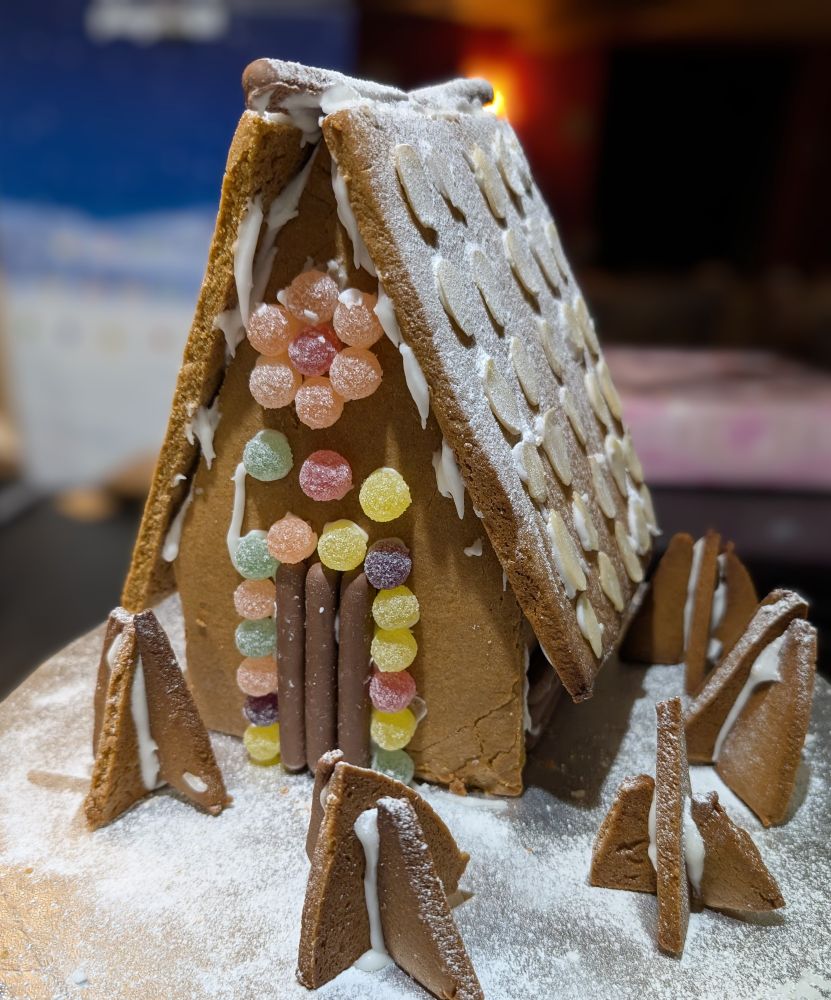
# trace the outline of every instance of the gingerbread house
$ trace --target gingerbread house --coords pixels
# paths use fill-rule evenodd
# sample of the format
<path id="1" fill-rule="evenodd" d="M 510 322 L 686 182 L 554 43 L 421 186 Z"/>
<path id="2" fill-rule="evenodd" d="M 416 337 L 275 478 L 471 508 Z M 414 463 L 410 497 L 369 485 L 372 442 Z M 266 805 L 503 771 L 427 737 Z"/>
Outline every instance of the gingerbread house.
<path id="1" fill-rule="evenodd" d="M 618 641 L 657 530 L 650 498 L 589 313 L 513 130 L 487 110 L 492 88 L 480 79 L 406 92 L 288 63 L 259 59 L 243 75 L 247 106 L 231 143 L 213 242 L 162 448 L 122 600 L 128 610 L 141 610 L 178 589 L 186 622 L 188 679 L 207 727 L 243 736 L 255 760 L 277 760 L 277 712 L 283 765 L 297 770 L 338 744 L 349 760 L 437 782 L 519 794 L 527 738 L 544 723 L 558 692 L 551 671 L 575 701 L 591 696 L 594 677 Z"/>

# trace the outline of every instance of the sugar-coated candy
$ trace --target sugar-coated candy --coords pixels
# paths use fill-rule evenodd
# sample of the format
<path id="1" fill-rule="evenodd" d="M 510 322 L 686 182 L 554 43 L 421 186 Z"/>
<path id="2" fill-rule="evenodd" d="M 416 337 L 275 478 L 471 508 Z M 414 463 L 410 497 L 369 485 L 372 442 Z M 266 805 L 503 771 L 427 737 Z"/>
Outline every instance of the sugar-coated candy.
<path id="1" fill-rule="evenodd" d="M 278 567 L 277 561 L 270 555 L 267 545 L 265 532 L 258 530 L 253 530 L 244 535 L 237 544 L 234 562 L 235 567 L 240 574 L 247 579 L 259 580 L 274 576 Z"/>
<path id="2" fill-rule="evenodd" d="M 247 335 L 251 344 L 260 354 L 270 357 L 275 357 L 285 352 L 290 342 L 302 328 L 302 323 L 281 305 L 261 303 L 253 312 L 249 318 Z"/>
<path id="3" fill-rule="evenodd" d="M 288 356 L 297 371 L 306 376 L 318 376 L 326 373 L 342 346 L 332 328 L 326 324 L 306 328 L 293 339 L 288 348 Z"/>
<path id="4" fill-rule="evenodd" d="M 405 670 L 394 672 L 384 672 L 375 668 L 370 681 L 370 698 L 373 706 L 380 711 L 391 713 L 397 712 L 409 706 L 416 694 L 416 685 L 412 675 Z"/>
<path id="5" fill-rule="evenodd" d="M 361 565 L 366 553 L 368 535 L 361 527 L 351 520 L 342 519 L 325 524 L 318 543 L 317 549 L 320 560 L 327 567 L 337 571 L 349 571 Z"/>
<path id="6" fill-rule="evenodd" d="M 377 522 L 389 522 L 401 516 L 411 504 L 411 495 L 407 483 L 397 470 L 387 467 L 383 467 L 374 471 L 364 480 L 359 493 L 359 501 L 362 509 L 369 518 Z"/>
<path id="7" fill-rule="evenodd" d="M 256 697 L 277 692 L 277 680 L 276 663 L 273 657 L 264 657 L 262 658 L 247 658 L 238 666 L 236 677 L 238 687 L 244 694 Z"/>
<path id="8" fill-rule="evenodd" d="M 394 588 L 404 584 L 408 578 L 412 569 L 412 560 L 409 550 L 402 540 L 396 538 L 378 540 L 370 546 L 364 562 L 364 569 L 368 582 L 377 590 Z"/>
<path id="9" fill-rule="evenodd" d="M 415 638 L 408 628 L 390 630 L 382 629 L 376 629 L 371 644 L 371 658 L 380 670 L 386 672 L 395 672 L 408 668 L 414 660 L 417 654 L 418 648 Z"/>
<path id="10" fill-rule="evenodd" d="M 403 750 L 386 750 L 376 746 L 373 754 L 371 766 L 373 770 L 384 774 L 407 785 L 411 784 L 414 776 L 414 763 L 410 755 Z"/>
<path id="11" fill-rule="evenodd" d="M 395 713 L 386 713 L 373 709 L 371 714 L 370 735 L 372 740 L 379 748 L 390 751 L 401 749 L 410 742 L 417 726 L 417 720 L 411 711 L 407 708 Z"/>
<path id="12" fill-rule="evenodd" d="M 243 743 L 251 759 L 258 764 L 275 764 L 279 762 L 280 752 L 280 736 L 279 723 L 275 723 L 265 726 L 249 725 L 243 733 Z"/>
<path id="13" fill-rule="evenodd" d="M 236 628 L 235 635 L 236 647 L 244 657 L 259 658 L 269 656 L 274 652 L 276 644 L 276 628 L 274 620 L 270 618 L 255 620 L 247 620 L 240 622 Z"/>
<path id="14" fill-rule="evenodd" d="M 245 701 L 243 709 L 243 714 L 247 721 L 253 725 L 263 727 L 271 725 L 278 721 L 278 702 L 276 694 L 271 693 L 261 696 L 248 696 Z"/>
<path id="15" fill-rule="evenodd" d="M 374 599 L 372 607 L 373 618 L 379 627 L 387 630 L 413 627 L 420 619 L 420 609 L 418 600 L 415 594 L 405 585 L 393 588 L 380 590 Z"/>
<path id="16" fill-rule="evenodd" d="M 363 348 L 348 347 L 338 353 L 331 363 L 329 377 L 335 390 L 346 400 L 355 400 L 368 397 L 376 391 L 382 380 L 382 368 L 376 356 L 370 351 Z"/>
<path id="17" fill-rule="evenodd" d="M 288 287 L 278 294 L 278 298 L 293 315 L 300 319 L 313 323 L 327 323 L 332 320 L 339 294 L 338 286 L 331 276 L 318 270 L 308 270 L 296 276 Z"/>
<path id="18" fill-rule="evenodd" d="M 314 552 L 318 541 L 317 535 L 306 521 L 289 512 L 282 518 L 273 524 L 267 535 L 267 544 L 270 554 L 281 563 L 295 564 L 301 562 Z"/>
<path id="19" fill-rule="evenodd" d="M 343 398 L 335 391 L 329 378 L 314 376 L 305 379 L 296 393 L 295 404 L 297 415 L 301 422 L 312 429 L 319 429 L 331 426 L 340 418 L 343 410 Z"/>
<path id="20" fill-rule="evenodd" d="M 237 612 L 243 618 L 253 620 L 269 617 L 273 615 L 275 610 L 275 585 L 269 578 L 259 580 L 246 580 L 239 584 L 233 595 L 234 605 Z"/>
<path id="21" fill-rule="evenodd" d="M 383 328 L 374 310 L 377 303 L 377 296 L 370 293 L 362 292 L 355 289 L 349 289 L 340 295 L 333 317 L 333 326 L 341 341 L 351 347 L 369 348 L 383 336 Z"/>
<path id="22" fill-rule="evenodd" d="M 299 477 L 299 484 L 303 492 L 312 499 L 319 501 L 340 500 L 352 489 L 352 470 L 348 461 L 337 452 L 330 450 L 318 450 L 309 455 L 300 468 Z"/>
<path id="23" fill-rule="evenodd" d="M 281 431 L 266 429 L 258 432 L 246 444 L 243 451 L 243 462 L 247 474 L 262 482 L 271 482 L 284 478 L 293 468 L 293 454 L 287 438 Z"/>
<path id="24" fill-rule="evenodd" d="M 274 409 L 288 405 L 293 401 L 302 383 L 302 376 L 289 363 L 288 354 L 274 358 L 261 356 L 257 361 L 249 376 L 249 389 L 255 401 L 265 408 Z"/>

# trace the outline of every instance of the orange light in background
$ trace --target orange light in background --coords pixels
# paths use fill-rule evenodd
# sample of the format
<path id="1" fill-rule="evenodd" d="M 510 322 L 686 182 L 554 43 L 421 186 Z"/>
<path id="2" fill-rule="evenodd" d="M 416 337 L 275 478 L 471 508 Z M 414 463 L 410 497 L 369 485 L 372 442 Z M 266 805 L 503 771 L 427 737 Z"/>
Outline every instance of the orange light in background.
<path id="1" fill-rule="evenodd" d="M 486 55 L 472 54 L 463 58 L 459 69 L 463 76 L 484 78 L 492 85 L 495 99 L 484 108 L 498 117 L 509 117 L 514 126 L 524 118 L 524 109 L 518 75 L 514 66 L 505 60 Z"/>

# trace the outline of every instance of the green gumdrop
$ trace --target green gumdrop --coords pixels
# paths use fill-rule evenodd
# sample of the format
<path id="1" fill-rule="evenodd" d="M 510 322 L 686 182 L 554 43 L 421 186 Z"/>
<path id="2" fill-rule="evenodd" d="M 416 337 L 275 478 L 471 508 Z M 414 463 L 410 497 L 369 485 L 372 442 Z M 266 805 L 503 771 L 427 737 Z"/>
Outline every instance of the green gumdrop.
<path id="1" fill-rule="evenodd" d="M 374 751 L 371 768 L 408 785 L 412 782 L 414 774 L 414 763 L 410 755 L 403 750 L 396 750 L 388 751 L 376 746 Z"/>
<path id="2" fill-rule="evenodd" d="M 285 435 L 277 430 L 267 429 L 259 432 L 246 443 L 243 453 L 243 461 L 247 474 L 260 481 L 269 482 L 284 478 L 293 468 L 293 453 Z"/>
<path id="3" fill-rule="evenodd" d="M 247 579 L 258 580 L 273 577 L 280 563 L 269 554 L 267 546 L 265 531 L 253 530 L 242 537 L 237 546 L 234 564 L 238 572 Z"/>
<path id="4" fill-rule="evenodd" d="M 236 628 L 235 639 L 237 648 L 244 657 L 258 658 L 265 657 L 274 653 L 276 645 L 276 626 L 274 620 L 270 619 L 247 620 L 240 623 Z"/>

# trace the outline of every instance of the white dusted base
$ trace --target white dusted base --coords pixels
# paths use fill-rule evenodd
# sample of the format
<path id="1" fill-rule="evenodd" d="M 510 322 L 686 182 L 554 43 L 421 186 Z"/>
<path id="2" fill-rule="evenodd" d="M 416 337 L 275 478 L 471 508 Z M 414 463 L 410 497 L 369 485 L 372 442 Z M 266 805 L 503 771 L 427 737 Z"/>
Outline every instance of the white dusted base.
<path id="1" fill-rule="evenodd" d="M 104 830 L 89 834 L 79 812 L 91 766 L 92 695 L 102 633 L 97 629 L 47 662 L 0 706 L 0 998 L 103 1000 L 219 998 L 226 1000 L 273 1000 L 311 996 L 293 977 L 308 864 L 304 848 L 312 781 L 248 764 L 240 741 L 219 736 L 213 742 L 234 805 L 217 818 L 204 815 L 169 792 L 159 792 Z M 592 888 L 586 883 L 593 838 L 621 778 L 654 769 L 654 702 L 680 691 L 680 668 L 641 669 L 611 664 L 603 671 L 595 698 L 579 706 L 563 703 L 527 767 L 528 791 L 520 800 L 460 798 L 438 789 L 421 787 L 472 859 L 461 886 L 474 894 L 454 912 L 488 1000 L 568 998 L 818 998 L 831 996 L 831 796 L 826 780 L 831 770 L 831 687 L 820 679 L 791 822 L 767 832 L 706 767 L 693 768 L 694 790 L 716 789 L 734 819 L 751 831 L 788 904 L 784 911 L 750 922 L 707 911 L 692 915 L 685 953 L 680 962 L 658 954 L 654 939 L 656 900 L 650 896 Z M 350 970 L 316 995 L 354 1000 L 427 996 L 396 967 L 372 974 Z"/>

